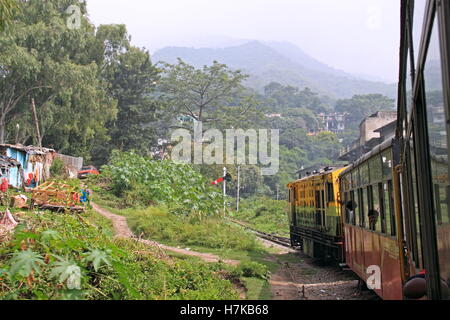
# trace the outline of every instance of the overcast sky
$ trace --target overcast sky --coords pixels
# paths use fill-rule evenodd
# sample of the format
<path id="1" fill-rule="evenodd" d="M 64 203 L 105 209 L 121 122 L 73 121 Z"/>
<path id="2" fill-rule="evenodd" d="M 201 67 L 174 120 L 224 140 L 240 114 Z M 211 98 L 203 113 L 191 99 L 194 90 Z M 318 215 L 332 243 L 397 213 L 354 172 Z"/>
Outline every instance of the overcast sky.
<path id="1" fill-rule="evenodd" d="M 290 41 L 315 58 L 331 66 L 351 73 L 368 75 L 395 82 L 398 77 L 398 62 L 400 15 L 400 0 L 87 0 L 90 19 L 94 24 L 125 23 L 135 45 L 148 48 L 151 52 L 166 46 L 185 46 L 196 47 L 211 43 L 214 38 L 224 41 L 228 39 L 245 39 L 273 41 Z"/>

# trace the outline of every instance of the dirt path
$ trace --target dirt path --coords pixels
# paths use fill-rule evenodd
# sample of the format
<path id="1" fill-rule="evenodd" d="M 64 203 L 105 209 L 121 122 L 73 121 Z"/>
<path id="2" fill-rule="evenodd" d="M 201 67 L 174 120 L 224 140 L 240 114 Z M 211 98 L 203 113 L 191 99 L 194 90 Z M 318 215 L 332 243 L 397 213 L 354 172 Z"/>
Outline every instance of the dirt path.
<path id="1" fill-rule="evenodd" d="M 142 239 L 136 237 L 131 230 L 128 225 L 125 217 L 118 215 L 114 214 L 103 208 L 102 208 L 94 203 L 91 204 L 94 210 L 106 218 L 112 221 L 115 236 L 119 238 L 128 238 L 145 244 L 151 246 L 155 247 L 155 246 L 167 251 L 170 251 L 176 253 L 199 258 L 206 262 L 222 262 L 231 265 L 238 265 L 241 261 L 233 260 L 223 260 L 218 256 L 213 254 L 196 252 L 185 249 L 177 248 L 164 245 L 153 241 Z"/>
<path id="2" fill-rule="evenodd" d="M 274 300 L 368 300 L 377 299 L 377 296 L 371 291 L 358 291 L 358 279 L 353 273 L 339 270 L 336 266 L 323 266 L 319 264 L 314 260 L 295 250 L 278 245 L 264 239 L 260 239 L 261 243 L 268 248 L 276 249 L 277 252 L 272 254 L 267 257 L 268 261 L 279 263 L 279 268 L 271 277 L 269 281 L 272 295 Z"/>
<path id="3" fill-rule="evenodd" d="M 272 276 L 269 282 L 274 300 L 368 300 L 377 299 L 377 297 L 372 291 L 358 291 L 358 280 L 353 273 L 346 271 L 341 271 L 337 267 L 329 266 L 321 266 L 315 260 L 297 252 L 293 253 L 282 254 L 277 257 L 272 257 L 280 264 L 280 268 Z"/>

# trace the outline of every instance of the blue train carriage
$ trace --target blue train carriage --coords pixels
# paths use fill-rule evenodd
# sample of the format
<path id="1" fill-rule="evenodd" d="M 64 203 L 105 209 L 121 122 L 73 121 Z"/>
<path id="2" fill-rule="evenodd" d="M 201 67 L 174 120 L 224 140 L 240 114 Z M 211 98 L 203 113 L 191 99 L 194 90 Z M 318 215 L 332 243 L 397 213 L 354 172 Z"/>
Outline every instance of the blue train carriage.
<path id="1" fill-rule="evenodd" d="M 311 257 L 327 260 L 341 261 L 342 257 L 343 234 L 339 188 L 339 174 L 346 169 L 342 167 L 336 168 L 327 167 L 299 180 L 288 184 L 290 208 L 289 209 L 289 216 L 291 243 L 294 246 L 300 247 L 305 254 Z"/>

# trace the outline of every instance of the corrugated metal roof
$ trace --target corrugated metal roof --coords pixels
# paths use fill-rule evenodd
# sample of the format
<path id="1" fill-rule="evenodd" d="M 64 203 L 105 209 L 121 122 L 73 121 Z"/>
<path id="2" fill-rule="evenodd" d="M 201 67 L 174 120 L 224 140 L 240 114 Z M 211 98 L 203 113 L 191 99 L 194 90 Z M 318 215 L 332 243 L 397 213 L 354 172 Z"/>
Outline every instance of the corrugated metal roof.
<path id="1" fill-rule="evenodd" d="M 13 145 L 9 144 L 0 144 L 0 148 L 8 148 L 17 150 L 25 152 L 29 154 L 46 155 L 44 154 L 53 153 L 56 151 L 53 149 L 45 148 L 41 147 L 29 146 L 24 146 L 20 144 Z"/>
<path id="2" fill-rule="evenodd" d="M 7 168 L 16 167 L 20 166 L 20 162 L 12 158 L 6 157 L 8 156 L 1 156 L 0 154 L 0 167 L 3 168 Z"/>

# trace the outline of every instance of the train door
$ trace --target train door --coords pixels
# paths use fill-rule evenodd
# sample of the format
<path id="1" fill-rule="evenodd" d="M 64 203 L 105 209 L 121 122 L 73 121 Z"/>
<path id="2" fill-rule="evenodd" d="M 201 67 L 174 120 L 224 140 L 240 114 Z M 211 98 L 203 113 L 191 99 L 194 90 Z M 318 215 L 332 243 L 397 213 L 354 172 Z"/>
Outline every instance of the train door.
<path id="1" fill-rule="evenodd" d="M 297 226 L 297 216 L 296 212 L 297 208 L 296 204 L 297 200 L 297 188 L 298 187 L 294 186 L 290 189 L 290 202 L 291 206 L 290 210 L 291 214 L 291 225 L 295 227 Z"/>
<path id="2" fill-rule="evenodd" d="M 323 189 L 321 190 L 317 190 L 315 191 L 316 213 L 316 227 L 320 228 L 324 227 L 325 213 L 325 194 Z"/>

